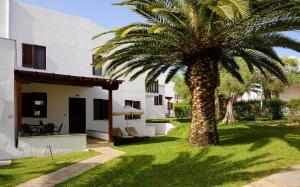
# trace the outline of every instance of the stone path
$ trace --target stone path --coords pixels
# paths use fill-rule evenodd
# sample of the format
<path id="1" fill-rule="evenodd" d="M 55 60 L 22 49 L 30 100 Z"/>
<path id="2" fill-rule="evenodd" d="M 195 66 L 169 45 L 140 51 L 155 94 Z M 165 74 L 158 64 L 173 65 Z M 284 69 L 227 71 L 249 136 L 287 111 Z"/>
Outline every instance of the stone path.
<path id="1" fill-rule="evenodd" d="M 287 169 L 260 180 L 256 182 L 243 186 L 246 187 L 300 187 L 300 165 L 298 165 L 298 166 Z"/>
<path id="2" fill-rule="evenodd" d="M 65 181 L 71 178 L 79 175 L 90 169 L 95 167 L 108 161 L 114 158 L 121 156 L 124 152 L 110 148 L 111 147 L 100 147 L 102 148 L 97 148 L 91 149 L 97 152 L 101 153 L 101 155 L 96 156 L 83 161 L 81 161 L 72 165 L 66 167 L 53 172 L 34 179 L 28 181 L 17 186 L 18 187 L 50 187 Z"/>

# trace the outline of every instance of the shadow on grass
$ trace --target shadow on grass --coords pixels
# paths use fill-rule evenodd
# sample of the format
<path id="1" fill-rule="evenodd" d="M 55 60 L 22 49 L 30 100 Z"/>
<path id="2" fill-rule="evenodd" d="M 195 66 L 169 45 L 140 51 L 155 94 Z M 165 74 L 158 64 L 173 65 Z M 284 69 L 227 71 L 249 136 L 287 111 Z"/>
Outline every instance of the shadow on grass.
<path id="1" fill-rule="evenodd" d="M 206 186 L 226 185 L 227 183 L 240 182 L 251 180 L 254 178 L 264 176 L 279 171 L 276 169 L 268 169 L 270 170 L 259 169 L 259 171 L 252 171 L 248 169 L 255 165 L 263 165 L 263 164 L 275 161 L 276 160 L 265 159 L 270 155 L 266 154 L 263 154 L 244 159 L 234 161 L 230 159 L 235 155 L 229 154 L 225 156 L 213 155 L 209 155 L 209 147 L 201 150 L 198 154 L 191 154 L 187 152 L 180 152 L 176 158 L 168 162 L 160 163 L 155 162 L 156 158 L 151 155 L 145 155 L 125 156 L 118 158 L 118 163 L 108 167 L 109 168 L 98 167 L 86 173 L 83 177 L 75 178 L 69 183 L 62 184 L 61 186 L 127 186 Z"/>
<path id="2" fill-rule="evenodd" d="M 255 151 L 258 149 L 262 148 L 270 143 L 272 138 L 279 139 L 284 141 L 291 146 L 296 148 L 300 151 L 300 126 L 292 126 L 286 125 L 282 122 L 278 122 L 276 125 L 278 126 L 271 126 L 275 122 L 268 122 L 266 126 L 264 121 L 263 125 L 257 125 L 260 123 L 250 122 L 243 122 L 246 125 L 242 126 L 247 128 L 220 128 L 219 130 L 221 137 L 221 145 L 233 145 L 246 144 L 253 143 L 249 151 Z M 255 125 L 252 124 L 255 123 Z"/>
<path id="3" fill-rule="evenodd" d="M 136 140 L 129 142 L 123 143 L 125 144 L 118 145 L 118 147 L 126 146 L 131 145 L 137 145 L 152 144 L 157 143 L 170 142 L 178 140 L 180 138 L 165 136 L 161 136 L 159 137 L 152 137 L 148 139 L 140 140 Z"/>
<path id="4" fill-rule="evenodd" d="M 32 168 L 28 163 L 24 164 L 17 161 L 13 161 L 12 165 L 8 166 L 1 166 L 0 169 L 0 186 L 2 187 L 9 186 L 13 186 L 20 183 L 24 182 L 32 178 L 34 178 L 57 170 L 61 168 L 63 168 L 74 163 L 75 162 L 65 162 L 61 163 L 57 162 L 53 163 L 51 162 L 47 164 L 42 165 L 38 167 L 34 165 L 35 163 L 31 162 L 29 163 L 32 164 Z M 39 162 L 35 164 L 39 165 Z"/>

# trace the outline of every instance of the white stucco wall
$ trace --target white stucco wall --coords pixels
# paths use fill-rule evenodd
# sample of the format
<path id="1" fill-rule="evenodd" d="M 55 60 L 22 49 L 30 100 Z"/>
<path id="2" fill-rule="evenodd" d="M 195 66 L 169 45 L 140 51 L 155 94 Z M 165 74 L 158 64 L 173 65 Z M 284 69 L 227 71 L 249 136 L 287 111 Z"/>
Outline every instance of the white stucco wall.
<path id="1" fill-rule="evenodd" d="M 8 38 L 9 36 L 9 8 L 10 0 L 0 0 L 0 37 L 3 38 Z"/>
<path id="2" fill-rule="evenodd" d="M 118 108 L 126 106 L 125 105 L 125 100 L 141 101 L 141 111 L 142 109 L 144 113 L 145 114 L 141 115 L 141 119 L 133 120 L 125 120 L 125 116 L 114 116 L 113 121 L 114 128 L 115 127 L 119 127 L 123 130 L 127 125 L 127 121 L 129 126 L 135 127 L 138 132 L 142 135 L 149 135 L 150 131 L 146 128 L 145 117 L 146 112 L 145 93 L 146 95 L 145 90 L 144 78 L 143 76 L 134 81 L 130 81 L 126 78 L 125 77 L 124 82 L 120 85 L 119 90 L 113 92 L 113 101 L 114 99 L 113 107 L 113 111 L 118 111 Z"/>
<path id="3" fill-rule="evenodd" d="M 162 82 L 159 79 L 159 93 L 146 93 L 146 119 L 159 119 L 164 118 L 166 117 L 166 113 L 165 92 L 165 85 L 160 83 Z M 163 97 L 163 105 L 154 105 L 154 97 L 159 95 L 162 95 Z"/>
<path id="4" fill-rule="evenodd" d="M 22 43 L 25 43 L 46 46 L 47 60 L 46 58 L 47 64 L 46 70 L 35 70 L 33 71 L 43 71 L 53 73 L 82 76 L 92 76 L 92 69 L 91 65 L 92 61 L 93 48 L 100 45 L 106 41 L 105 37 L 100 40 L 91 41 L 91 37 L 104 31 L 100 26 L 86 19 L 73 16 L 45 9 L 13 1 L 11 7 L 10 38 L 17 40 L 17 46 L 18 58 L 16 66 L 17 69 L 28 70 L 33 70 L 30 68 L 22 68 Z"/>
<path id="5" fill-rule="evenodd" d="M 20 138 L 19 146 L 18 150 L 14 149 L 15 129 L 13 112 L 8 115 L 8 110 L 14 110 L 13 105 L 14 100 L 13 73 L 14 69 L 62 74 L 80 76 L 93 77 L 91 64 L 93 52 L 92 49 L 104 43 L 108 38 L 105 37 L 98 40 L 92 41 L 91 38 L 95 35 L 105 30 L 89 20 L 21 3 L 11 0 L 10 12 L 6 11 L 8 1 L 0 0 L 0 33 L 8 38 L 16 40 L 16 45 L 15 50 L 10 49 L 8 55 L 12 52 L 16 55 L 16 61 L 11 61 L 11 66 L 1 67 L 1 71 L 5 71 L 5 73 L 0 75 L 3 79 L 8 74 L 10 75 L 9 80 L 12 81 L 12 87 L 7 90 L 0 90 L 0 98 L 3 94 L 2 107 L 0 102 L 1 122 L 0 131 L 5 139 L 5 145 L 10 144 L 11 150 L 6 149 L 6 158 L 15 158 L 11 154 L 26 156 L 30 151 L 30 155 L 38 155 L 37 152 L 43 153 L 48 151 L 44 145 L 55 143 L 52 139 L 42 138 L 43 145 L 35 145 L 41 139 L 35 138 L 30 139 Z M 107 91 L 96 87 L 92 88 L 82 87 L 32 83 L 23 85 L 23 92 L 46 92 L 48 100 L 47 103 L 47 118 L 41 119 L 45 123 L 64 124 L 62 131 L 63 134 L 68 134 L 69 128 L 69 98 L 73 97 L 86 98 L 86 129 L 103 133 L 108 132 L 108 120 L 93 120 L 93 98 L 107 99 L 108 95 Z M 133 82 L 129 82 L 126 78 L 118 91 L 113 91 L 113 111 L 118 111 L 118 108 L 125 106 L 125 100 L 141 101 L 141 109 L 146 113 L 145 90 L 144 76 Z M 22 67 L 22 44 L 24 43 L 45 46 L 47 55 L 46 58 L 46 70 L 40 70 Z M 123 130 L 127 125 L 136 128 L 139 134 L 144 135 L 154 135 L 154 128 L 146 126 L 145 119 L 145 115 L 141 115 L 141 119 L 126 121 L 124 116 L 113 116 L 113 123 L 114 127 L 119 127 Z M 23 118 L 21 123 L 38 124 L 39 118 Z M 13 103 L 6 104 L 2 111 L 4 100 Z M 68 138 L 61 140 L 68 143 L 73 140 Z M 1 82 L 0 86 L 8 86 Z M 58 147 L 57 152 L 64 148 Z M 80 141 L 79 149 L 81 144 L 86 141 Z M 1 151 L 1 158 L 5 154 Z M 6 58 L 1 55 L 1 60 Z"/>
<path id="6" fill-rule="evenodd" d="M 172 103 L 173 103 L 173 107 L 175 103 L 179 102 L 179 100 L 177 99 L 175 99 L 175 94 L 174 89 L 175 83 L 171 81 L 170 83 L 169 81 L 169 83 L 165 85 L 165 94 L 167 97 L 171 97 L 173 98 L 169 101 Z M 170 117 L 175 117 L 175 115 L 174 110 L 170 110 Z M 168 107 L 167 102 L 168 102 L 166 99 L 165 102 L 166 103 L 165 106 L 166 111 L 168 112 Z"/>
<path id="7" fill-rule="evenodd" d="M 94 120 L 93 114 L 93 99 L 108 99 L 107 91 L 97 87 L 89 88 L 91 87 L 68 86 L 62 85 L 46 84 L 34 83 L 23 85 L 23 93 L 40 92 L 47 93 L 47 118 L 23 118 L 23 123 L 32 124 L 39 124 L 39 120 L 43 120 L 44 124 L 49 123 L 53 123 L 56 125 L 64 124 L 62 131 L 62 134 L 69 134 L 69 98 L 86 98 L 86 130 L 94 130 L 102 132 L 108 132 L 108 120 Z"/>
<path id="8" fill-rule="evenodd" d="M 15 124 L 14 115 L 15 111 L 14 96 L 14 64 L 16 59 L 15 52 L 15 41 L 0 38 L 0 71 L 1 69 L 0 78 L 0 160 L 9 158 L 14 157 L 13 153 L 15 149 Z"/>
<path id="9" fill-rule="evenodd" d="M 23 93 L 40 92 L 47 93 L 47 118 L 30 118 L 24 117 L 22 121 L 28 124 L 38 124 L 40 119 L 45 123 L 53 123 L 57 125 L 63 123 L 64 125 L 62 131 L 63 134 L 69 134 L 69 98 L 86 98 L 86 130 L 92 130 L 102 132 L 108 132 L 108 120 L 93 120 L 93 99 L 108 99 L 108 95 L 107 90 L 104 90 L 98 87 L 92 87 L 94 88 L 86 87 L 71 86 L 48 84 L 32 83 L 23 85 Z M 113 92 L 113 111 L 116 111 L 125 105 L 125 100 L 141 101 L 141 108 L 144 112 L 145 108 L 145 92 L 143 86 L 134 86 L 136 82 L 125 81 L 122 85 L 121 83 L 119 90 Z M 119 127 L 123 129 L 127 126 L 127 121 L 129 126 L 135 127 L 140 134 L 146 135 L 149 133 L 147 129 L 145 129 L 145 115 L 141 115 L 141 119 L 135 120 L 125 120 L 125 116 L 113 116 L 113 127 Z"/>
<path id="10" fill-rule="evenodd" d="M 59 154 L 73 152 L 83 151 L 87 149 L 86 135 L 84 134 L 73 134 L 71 135 L 47 136 L 22 137 L 19 138 L 19 148 L 18 148 L 24 155 L 24 157 L 40 156 L 47 155 L 51 155 L 49 145 L 51 148 L 52 154 Z"/>
<path id="11" fill-rule="evenodd" d="M 102 37 L 98 40 L 92 41 L 91 38 L 95 35 L 104 31 L 101 27 L 86 19 L 81 18 L 25 4 L 14 1 L 12 4 L 11 19 L 11 28 L 10 37 L 17 40 L 17 44 L 18 60 L 16 65 L 16 69 L 54 73 L 70 75 L 83 76 L 92 77 L 92 49 L 104 43 L 109 38 Z M 92 118 L 93 113 L 92 108 L 89 103 L 94 98 L 107 98 L 107 91 L 100 92 L 95 92 L 95 88 L 92 89 L 76 88 L 67 89 L 70 87 L 52 86 L 48 86 L 44 87 L 36 84 L 24 85 L 24 91 L 28 92 L 45 90 L 49 91 L 48 99 L 59 97 L 61 107 L 58 111 L 50 112 L 58 106 L 49 106 L 48 112 L 50 116 L 45 121 L 68 124 L 68 117 L 63 114 L 68 114 L 66 108 L 68 108 L 67 102 L 69 96 L 73 96 L 78 93 L 82 97 L 87 98 L 87 118 Z M 121 85 L 119 90 L 113 92 L 113 110 L 117 111 L 118 107 L 123 107 L 126 100 L 141 101 L 141 106 L 144 111 L 145 107 L 145 86 L 143 77 L 133 82 L 126 81 Z M 47 66 L 46 70 L 40 70 L 25 68 L 22 67 L 22 43 L 26 43 L 46 46 L 47 56 Z M 136 127 L 138 131 L 144 134 L 147 133 L 145 129 L 145 118 L 143 114 L 141 120 L 130 120 L 129 125 Z M 87 125 L 87 129 L 108 132 L 107 125 L 101 125 L 100 129 L 98 124 L 89 119 Z M 119 117 L 114 117 L 114 125 L 122 127 L 127 124 L 123 116 Z M 24 122 L 33 123 L 37 123 L 38 119 L 24 119 Z M 107 120 L 99 123 L 107 124 Z M 60 95 L 54 93 L 59 91 Z M 66 128 L 63 132 L 67 133 Z M 50 100 L 48 103 L 52 103 Z"/>
<path id="12" fill-rule="evenodd" d="M 155 135 L 166 135 L 175 129 L 175 126 L 173 124 L 169 123 L 147 123 L 147 126 L 152 127 L 156 128 L 155 129 Z"/>

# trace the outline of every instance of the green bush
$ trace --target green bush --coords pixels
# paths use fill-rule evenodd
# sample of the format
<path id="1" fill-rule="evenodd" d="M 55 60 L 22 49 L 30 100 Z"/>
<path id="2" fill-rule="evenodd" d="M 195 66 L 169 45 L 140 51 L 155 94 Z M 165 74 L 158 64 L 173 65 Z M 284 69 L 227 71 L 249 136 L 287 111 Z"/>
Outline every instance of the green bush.
<path id="1" fill-rule="evenodd" d="M 192 111 L 191 106 L 190 104 L 181 103 L 177 103 L 175 104 L 174 105 L 174 110 L 176 118 L 182 119 L 185 118 L 191 118 Z"/>
<path id="2" fill-rule="evenodd" d="M 272 119 L 276 120 L 282 118 L 284 114 L 284 109 L 286 105 L 286 103 L 285 102 L 280 100 L 281 99 L 270 99 L 272 100 L 267 100 L 263 101 L 263 107 L 261 112 L 260 105 L 260 101 L 242 101 L 236 102 L 234 107 L 236 116 L 237 118 L 247 120 L 252 120 L 265 118 L 266 119 Z"/>
<path id="3" fill-rule="evenodd" d="M 264 105 L 267 110 L 267 117 L 269 117 L 274 120 L 282 119 L 282 118 L 284 115 L 284 109 L 286 106 L 286 102 L 283 101 L 277 98 L 276 99 L 266 100 L 264 103 Z"/>
<path id="4" fill-rule="evenodd" d="M 238 101 L 240 102 L 236 102 L 234 106 L 235 113 L 237 118 L 247 120 L 253 120 L 258 116 L 260 115 L 260 102 L 258 101 Z"/>
<path id="5" fill-rule="evenodd" d="M 291 99 L 288 103 L 287 105 L 288 107 L 287 115 L 293 124 L 295 122 L 299 123 L 300 121 L 300 98 L 296 99 Z"/>

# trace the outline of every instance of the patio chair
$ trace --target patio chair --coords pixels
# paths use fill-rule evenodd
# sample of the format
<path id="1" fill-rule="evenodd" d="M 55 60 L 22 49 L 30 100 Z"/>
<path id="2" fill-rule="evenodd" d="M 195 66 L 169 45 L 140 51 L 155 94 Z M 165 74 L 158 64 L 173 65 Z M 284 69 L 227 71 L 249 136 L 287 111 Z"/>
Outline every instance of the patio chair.
<path id="1" fill-rule="evenodd" d="M 26 124 L 22 124 L 22 133 L 23 135 L 27 135 L 32 136 L 33 133 L 30 127 L 30 125 Z"/>
<path id="2" fill-rule="evenodd" d="M 133 127 L 126 127 L 125 129 L 127 132 L 129 136 L 133 136 L 140 139 L 148 139 L 149 137 L 150 136 L 145 136 L 139 135 L 135 128 Z"/>
<path id="3" fill-rule="evenodd" d="M 53 135 L 54 134 L 54 130 L 55 126 L 53 123 L 50 123 L 46 125 L 43 125 L 41 129 L 41 133 L 47 135 Z"/>
<path id="4" fill-rule="evenodd" d="M 62 126 L 63 128 L 63 123 L 59 126 L 54 128 L 54 133 L 61 134 Z"/>
<path id="5" fill-rule="evenodd" d="M 130 142 L 136 138 L 133 136 L 128 136 L 124 135 L 121 129 L 119 128 L 113 128 L 113 139 L 114 145 L 119 145 Z"/>

